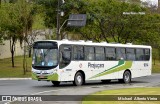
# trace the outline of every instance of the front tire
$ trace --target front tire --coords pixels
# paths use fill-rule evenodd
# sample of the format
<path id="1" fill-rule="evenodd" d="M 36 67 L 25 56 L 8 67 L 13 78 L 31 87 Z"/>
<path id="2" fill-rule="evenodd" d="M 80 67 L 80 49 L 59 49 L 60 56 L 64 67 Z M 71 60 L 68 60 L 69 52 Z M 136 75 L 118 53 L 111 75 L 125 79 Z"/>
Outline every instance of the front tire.
<path id="1" fill-rule="evenodd" d="M 52 81 L 53 85 L 55 86 L 59 86 L 60 82 L 58 81 Z"/>
<path id="2" fill-rule="evenodd" d="M 74 79 L 73 84 L 76 86 L 81 86 L 84 82 L 84 78 L 82 74 L 83 73 L 77 72 Z"/>

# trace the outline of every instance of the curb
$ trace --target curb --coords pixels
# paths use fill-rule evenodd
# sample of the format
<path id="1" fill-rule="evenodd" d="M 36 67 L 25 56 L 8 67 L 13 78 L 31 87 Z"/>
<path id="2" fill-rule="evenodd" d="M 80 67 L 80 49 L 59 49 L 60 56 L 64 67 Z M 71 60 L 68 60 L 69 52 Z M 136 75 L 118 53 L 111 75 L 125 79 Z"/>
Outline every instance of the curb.
<path id="1" fill-rule="evenodd" d="M 0 80 L 31 80 L 33 78 L 0 78 Z"/>

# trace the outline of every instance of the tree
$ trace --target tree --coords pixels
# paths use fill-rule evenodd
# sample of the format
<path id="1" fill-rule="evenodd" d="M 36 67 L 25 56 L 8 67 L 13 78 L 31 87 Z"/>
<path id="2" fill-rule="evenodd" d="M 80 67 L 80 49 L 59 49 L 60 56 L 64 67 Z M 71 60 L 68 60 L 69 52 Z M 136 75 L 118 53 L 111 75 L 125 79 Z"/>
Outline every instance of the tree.
<path id="1" fill-rule="evenodd" d="M 44 15 L 45 19 L 44 17 L 44 23 L 46 27 L 51 28 L 55 27 L 56 25 L 56 20 L 57 10 L 56 12 L 57 8 L 57 1 L 59 0 L 37 0 L 36 3 L 43 6 L 41 6 L 42 8 L 43 13 L 44 11 Z"/>
<path id="2" fill-rule="evenodd" d="M 51 28 L 51 29 L 56 28 L 57 24 L 57 8 L 58 0 L 42 0 L 37 0 L 37 4 L 41 5 L 43 9 L 42 8 L 44 15 L 44 23 L 46 27 Z M 60 6 L 60 11 L 63 11 L 64 12 L 64 16 L 62 17 L 60 17 L 60 25 L 62 25 L 63 24 L 65 20 L 67 20 L 70 14 L 86 13 L 86 11 L 84 11 L 86 7 L 84 6 L 87 6 L 84 1 L 85 0 L 68 0 L 64 2 L 66 3 L 62 4 L 62 0 L 60 0 L 58 1 L 61 1 Z M 72 29 L 66 27 L 66 24 L 65 24 L 62 30 L 61 39 L 64 37 L 63 32 L 67 31 L 71 31 L 71 32 L 74 30 L 70 30 Z"/>
<path id="3" fill-rule="evenodd" d="M 30 32 L 32 27 L 33 22 L 33 18 L 35 13 L 35 8 L 34 10 L 33 4 L 30 3 L 25 0 L 18 0 L 13 3 L 5 3 L 1 8 L 1 15 L 0 17 L 3 18 L 1 23 L 1 27 L 3 27 L 3 30 L 6 32 L 7 36 L 5 36 L 9 39 L 10 39 L 11 52 L 12 56 L 12 67 L 14 67 L 14 58 L 15 44 L 17 40 L 19 40 L 22 47 L 22 43 L 24 42 L 24 43 L 28 42 L 27 38 L 29 30 Z M 28 45 L 26 45 L 22 48 L 24 48 L 24 66 L 23 64 L 24 70 L 24 75 L 26 71 L 26 64 L 27 66 L 26 59 L 26 46 Z"/>
<path id="4" fill-rule="evenodd" d="M 17 39 L 22 37 L 22 26 L 20 22 L 19 21 L 19 17 L 18 19 L 19 15 L 18 13 L 15 9 L 15 8 L 14 4 L 6 3 L 3 6 L 2 4 L 0 9 L 1 19 L 1 27 L 2 31 L 4 31 L 7 35 L 5 37 L 10 40 L 10 48 L 12 59 L 12 67 L 14 67 L 14 56 L 15 48 L 15 44 L 17 40 Z"/>
<path id="5" fill-rule="evenodd" d="M 3 33 L 1 29 L 1 25 L 0 28 L 0 43 L 4 42 L 3 41 Z"/>
<path id="6" fill-rule="evenodd" d="M 90 0 L 89 2 L 88 0 L 88 5 L 86 11 L 88 17 L 87 22 L 87 26 L 79 30 L 81 34 L 84 39 L 87 37 L 87 39 L 91 39 L 94 41 L 104 41 L 108 42 L 112 41 L 113 42 L 124 43 L 131 42 L 135 41 L 135 38 L 139 39 L 138 38 L 141 32 L 139 27 L 141 27 L 143 22 L 144 16 L 139 14 L 131 15 L 133 14 L 127 15 L 125 15 L 124 12 L 133 13 L 138 13 L 146 10 L 145 9 L 145 8 L 140 7 L 139 5 L 127 3 L 125 2 L 121 2 L 114 0 L 105 1 L 103 0 L 96 0 L 94 1 Z M 92 31 L 91 29 L 92 27 Z"/>
<path id="7" fill-rule="evenodd" d="M 2 24 L 2 22 L 0 22 L 0 43 L 4 42 L 3 41 L 3 35 L 4 35 L 2 27 L 3 27 Z M 0 15 L 2 11 L 1 8 L 2 0 L 0 0 Z M 2 20 L 2 16 L 0 16 L 0 20 Z"/>
<path id="8" fill-rule="evenodd" d="M 75 0 L 70 0 L 65 2 L 66 3 L 60 6 L 61 11 L 64 11 L 65 14 L 64 17 L 61 17 L 61 25 L 68 18 L 70 14 L 87 14 L 87 25 L 82 28 L 68 27 L 67 28 L 65 24 L 64 27 L 62 31 L 67 31 L 71 33 L 78 33 L 79 39 L 91 40 L 99 42 L 101 41 L 112 42 L 125 43 L 132 42 L 136 43 L 141 41 L 142 43 L 146 37 L 147 36 L 143 34 L 146 33 L 147 29 L 145 24 L 149 23 L 146 18 L 150 15 L 147 15 L 148 11 L 145 7 L 140 6 L 140 0 L 129 0 L 129 2 L 123 2 L 115 0 L 79 0 L 81 1 Z M 56 26 L 57 6 L 57 0 L 38 0 L 38 4 L 40 4 L 44 7 L 45 19 L 45 25 L 50 28 L 55 28 Z M 141 16 L 141 12 L 143 15 L 144 11 L 146 14 Z M 61 39 L 64 37 L 62 33 L 61 35 Z M 148 35 L 147 38 L 152 38 L 152 37 Z M 129 13 L 131 14 L 126 14 L 123 12 Z"/>
<path id="9" fill-rule="evenodd" d="M 29 40 L 28 36 L 29 38 L 30 36 L 28 35 L 32 35 L 32 33 L 30 34 L 28 33 L 32 31 L 33 20 L 36 13 L 36 6 L 35 8 L 34 3 L 27 2 L 26 0 L 19 0 L 14 4 L 16 5 L 16 9 L 18 12 L 19 16 L 19 20 L 22 25 L 22 30 L 23 30 L 22 32 L 23 34 L 21 38 L 19 38 L 20 42 L 22 43 L 22 42 L 24 43 L 23 48 L 24 52 L 23 65 L 24 74 L 26 74 L 27 68 L 27 61 L 26 54 L 28 50 L 30 53 L 31 47 L 32 44 L 29 42 L 33 40 Z"/>

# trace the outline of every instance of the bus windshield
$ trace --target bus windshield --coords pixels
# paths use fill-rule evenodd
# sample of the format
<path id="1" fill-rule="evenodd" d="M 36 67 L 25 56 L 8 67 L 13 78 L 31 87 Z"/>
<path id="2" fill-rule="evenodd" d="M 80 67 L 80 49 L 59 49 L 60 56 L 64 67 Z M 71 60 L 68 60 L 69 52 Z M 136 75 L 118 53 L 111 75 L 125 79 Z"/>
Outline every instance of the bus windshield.
<path id="1" fill-rule="evenodd" d="M 42 45 L 37 46 L 39 45 L 35 46 L 37 47 L 33 47 L 33 55 L 32 66 L 35 67 L 40 67 L 38 68 L 45 67 L 56 67 L 58 64 L 58 49 L 54 47 L 52 47 L 46 46 L 45 49 L 43 44 L 43 47 L 41 47 Z"/>

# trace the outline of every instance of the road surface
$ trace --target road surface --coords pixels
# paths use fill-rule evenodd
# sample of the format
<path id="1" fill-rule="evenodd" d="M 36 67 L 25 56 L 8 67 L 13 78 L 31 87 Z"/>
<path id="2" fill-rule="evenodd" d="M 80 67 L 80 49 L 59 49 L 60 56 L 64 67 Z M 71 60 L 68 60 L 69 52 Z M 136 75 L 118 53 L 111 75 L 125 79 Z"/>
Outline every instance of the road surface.
<path id="1" fill-rule="evenodd" d="M 131 84 L 127 84 L 119 83 L 118 81 L 114 80 L 112 82 L 104 84 L 99 81 L 92 81 L 88 82 L 84 85 L 79 87 L 75 86 L 73 86 L 73 84 L 69 82 L 67 83 L 61 83 L 59 87 L 57 87 L 53 86 L 51 82 L 40 81 L 28 80 L 0 80 L 0 95 L 87 95 L 98 91 L 114 89 L 128 88 L 139 87 L 160 87 L 160 74 L 153 74 L 150 76 L 144 77 L 132 79 L 132 83 Z M 34 104 L 51 104 L 55 103 L 59 104 L 63 104 L 64 102 L 55 101 L 51 101 L 49 102 L 32 102 Z M 11 104 L 30 104 L 31 102 L 11 102 Z M 80 101 L 74 101 L 75 100 L 73 97 L 73 101 L 70 102 L 70 101 L 65 102 L 66 103 L 71 104 L 69 103 L 76 104 L 80 103 Z M 0 102 L 0 104 L 3 104 L 7 102 L 5 102 Z"/>

